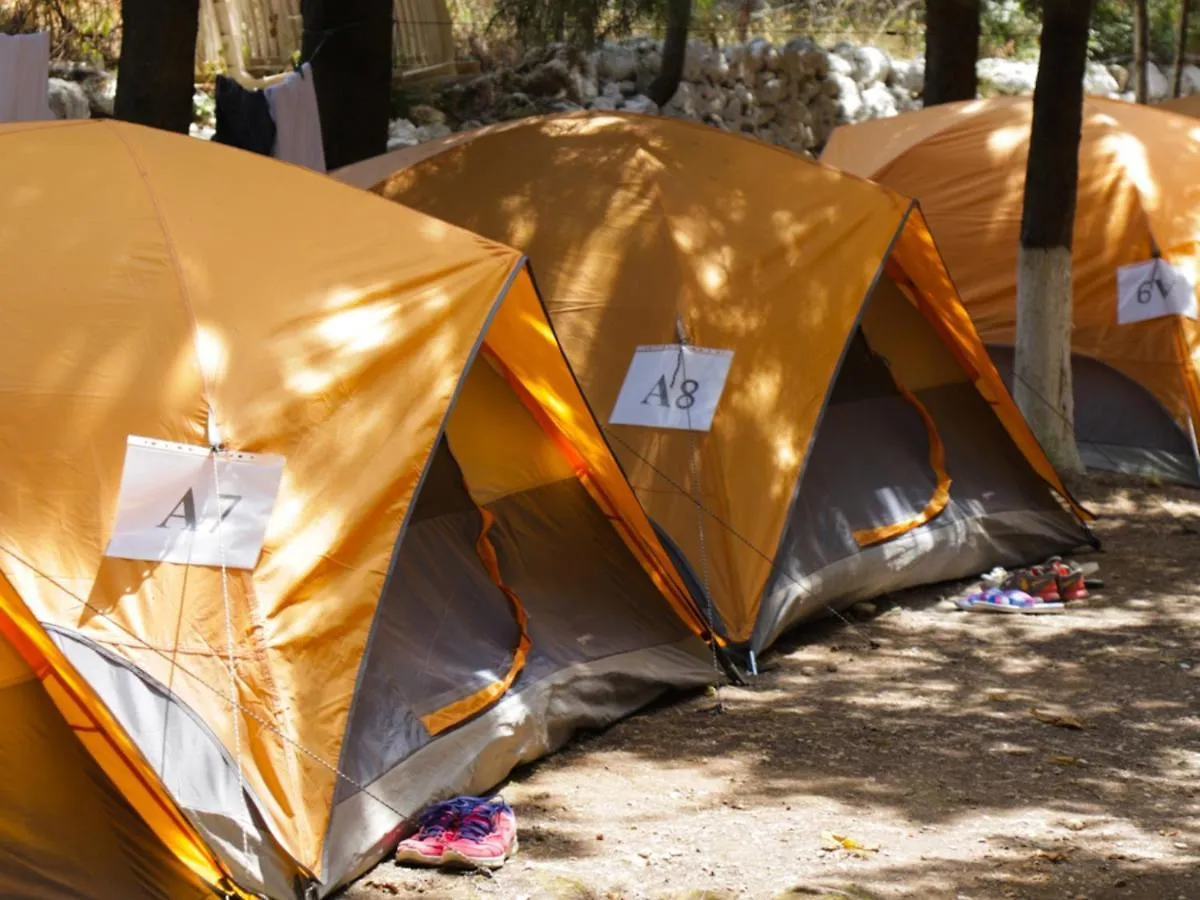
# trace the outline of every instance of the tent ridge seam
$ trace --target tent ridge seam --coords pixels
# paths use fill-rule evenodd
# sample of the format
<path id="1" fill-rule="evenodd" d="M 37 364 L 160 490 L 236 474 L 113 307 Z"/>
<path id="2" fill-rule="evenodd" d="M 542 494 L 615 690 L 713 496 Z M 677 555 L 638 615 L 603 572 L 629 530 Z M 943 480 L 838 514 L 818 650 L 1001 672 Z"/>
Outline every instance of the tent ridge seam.
<path id="1" fill-rule="evenodd" d="M 470 368 L 479 354 L 490 326 L 505 301 L 514 282 L 527 263 L 527 257 L 521 253 L 516 259 L 484 320 L 480 325 L 475 341 L 465 360 L 456 385 L 439 423 L 431 448 L 413 491 L 414 501 L 422 489 L 432 465 L 434 449 L 445 433 L 447 424 L 465 385 Z M 370 654 L 380 619 L 381 601 L 376 606 L 359 661 L 352 695 L 340 741 L 336 771 L 340 777 L 345 768 L 348 741 Z M 398 529 L 387 571 L 379 595 L 382 600 L 395 576 L 400 547 L 406 534 L 416 502 L 409 503 Z M 336 805 L 332 800 L 322 833 L 320 869 L 324 873 L 328 863 L 329 837 L 333 822 L 333 810 Z"/>

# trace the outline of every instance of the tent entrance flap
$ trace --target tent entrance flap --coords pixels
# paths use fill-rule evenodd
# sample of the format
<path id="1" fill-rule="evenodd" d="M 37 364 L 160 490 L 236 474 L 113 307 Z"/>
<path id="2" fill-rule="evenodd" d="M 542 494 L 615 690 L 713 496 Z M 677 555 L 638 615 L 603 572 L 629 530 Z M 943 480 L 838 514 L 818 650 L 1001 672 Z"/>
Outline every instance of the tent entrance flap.
<path id="1" fill-rule="evenodd" d="M 888 366 L 900 395 L 916 410 L 924 423 L 929 443 L 929 462 L 937 478 L 936 487 L 928 503 L 918 514 L 905 520 L 886 525 L 855 531 L 853 536 L 859 547 L 866 547 L 887 541 L 916 529 L 936 518 L 946 507 L 950 498 L 951 479 L 945 467 L 945 449 L 933 417 L 918 397 L 905 387 Z"/>

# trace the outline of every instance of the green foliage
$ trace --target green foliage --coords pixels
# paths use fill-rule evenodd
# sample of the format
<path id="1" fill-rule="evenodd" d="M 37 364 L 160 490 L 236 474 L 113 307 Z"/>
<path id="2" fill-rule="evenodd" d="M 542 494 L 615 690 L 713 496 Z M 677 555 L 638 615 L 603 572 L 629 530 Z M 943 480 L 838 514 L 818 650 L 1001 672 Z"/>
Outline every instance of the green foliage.
<path id="1" fill-rule="evenodd" d="M 490 27 L 502 26 L 521 42 L 530 45 L 564 41 L 578 46 L 587 47 L 606 37 L 631 33 L 637 25 L 650 20 L 661 20 L 661 0 L 496 0 Z"/>
<path id="2" fill-rule="evenodd" d="M 1094 4 L 1089 42 L 1089 55 L 1098 61 L 1127 63 L 1132 59 L 1134 7 L 1133 0 L 1094 0 Z M 1164 64 L 1173 60 L 1180 5 L 1180 0 L 1147 0 L 1149 23 L 1149 52 L 1152 60 Z M 1040 23 L 1042 0 L 1018 0 L 1020 6 L 1031 19 Z M 1003 0 L 989 0 L 994 5 Z"/>
<path id="3" fill-rule="evenodd" d="M 1036 54 L 1040 30 L 1040 17 L 1027 8 L 1030 4 L 1017 0 L 985 0 L 981 12 L 981 56 L 1028 57 Z"/>
<path id="4" fill-rule="evenodd" d="M 119 0 L 12 0 L 0 3 L 0 32 L 11 33 L 46 31 L 50 33 L 52 58 L 112 67 L 119 58 L 121 16 Z"/>
<path id="5" fill-rule="evenodd" d="M 1090 49 L 1093 58 L 1111 61 L 1127 62 L 1133 57 L 1133 0 L 1096 0 L 1092 22 Z M 1173 59 L 1180 0 L 1147 0 L 1149 23 L 1149 55 L 1152 60 L 1167 62 Z"/>

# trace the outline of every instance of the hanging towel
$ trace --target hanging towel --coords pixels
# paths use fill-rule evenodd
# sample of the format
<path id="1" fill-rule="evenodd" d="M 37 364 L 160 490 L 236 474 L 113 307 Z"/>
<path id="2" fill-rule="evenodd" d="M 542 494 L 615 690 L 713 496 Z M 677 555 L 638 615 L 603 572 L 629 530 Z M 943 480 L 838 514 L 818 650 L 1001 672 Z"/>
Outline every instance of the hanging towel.
<path id="1" fill-rule="evenodd" d="M 276 127 L 276 143 L 274 156 L 282 160 L 302 165 L 323 173 L 326 171 L 320 120 L 311 64 L 305 63 L 299 72 L 292 72 L 280 83 L 264 90 Z"/>
<path id="2" fill-rule="evenodd" d="M 35 121 L 56 118 L 49 107 L 48 93 L 50 41 L 47 32 L 28 34 L 0 34 L 0 122 Z"/>
<path id="3" fill-rule="evenodd" d="M 276 126 L 266 97 L 262 91 L 245 89 L 233 79 L 219 74 L 215 85 L 216 127 L 213 141 L 268 156 L 273 154 L 276 137 Z"/>

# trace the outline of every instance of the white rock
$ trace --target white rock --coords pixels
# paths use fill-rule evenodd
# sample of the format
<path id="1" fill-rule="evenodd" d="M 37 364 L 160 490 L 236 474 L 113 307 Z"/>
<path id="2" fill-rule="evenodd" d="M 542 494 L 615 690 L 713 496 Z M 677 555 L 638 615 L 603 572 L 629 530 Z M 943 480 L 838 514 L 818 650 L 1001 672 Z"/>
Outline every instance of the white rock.
<path id="1" fill-rule="evenodd" d="M 589 109 L 604 111 L 615 111 L 618 107 L 619 100 L 607 95 L 601 95 L 592 100 L 588 105 Z"/>
<path id="2" fill-rule="evenodd" d="M 1117 83 L 1119 92 L 1124 92 L 1129 89 L 1130 79 L 1128 68 L 1116 64 L 1108 66 L 1108 70 Z"/>
<path id="3" fill-rule="evenodd" d="M 704 77 L 709 81 L 715 84 L 729 84 L 731 79 L 731 71 L 727 57 L 722 52 L 715 52 L 706 59 Z"/>
<path id="4" fill-rule="evenodd" d="M 760 37 L 752 39 L 746 46 L 746 59 L 753 71 L 760 71 L 768 67 L 768 61 L 775 50 L 766 39 Z"/>
<path id="5" fill-rule="evenodd" d="M 688 82 L 698 82 L 704 79 L 709 68 L 711 58 L 717 54 L 707 43 L 696 40 L 690 40 L 687 45 L 682 78 Z"/>
<path id="6" fill-rule="evenodd" d="M 919 109 L 921 105 L 919 99 L 915 98 L 907 89 L 899 85 L 894 85 L 889 88 L 891 92 L 898 112 L 907 112 Z"/>
<path id="7" fill-rule="evenodd" d="M 117 82 L 116 75 L 109 72 L 99 72 L 87 78 L 82 83 L 82 87 L 88 99 L 92 116 L 114 116 L 114 110 Z"/>
<path id="8" fill-rule="evenodd" d="M 923 92 L 925 76 L 925 62 L 923 58 L 917 58 L 906 61 L 892 61 L 892 83 L 901 87 L 913 95 L 919 96 Z"/>
<path id="9" fill-rule="evenodd" d="M 862 97 L 855 81 L 849 76 L 834 72 L 829 76 L 829 80 L 836 86 L 836 90 L 832 92 L 832 97 L 837 101 L 838 119 L 840 123 L 850 123 L 860 121 L 863 115 L 864 109 Z"/>
<path id="10" fill-rule="evenodd" d="M 613 99 L 615 101 L 619 101 L 623 95 L 621 85 L 617 82 L 609 82 L 603 85 L 600 95 L 601 96 Z"/>
<path id="11" fill-rule="evenodd" d="M 419 143 L 421 143 L 450 135 L 453 129 L 444 124 L 437 124 L 425 125 L 416 129 L 416 133 Z"/>
<path id="12" fill-rule="evenodd" d="M 862 87 L 867 87 L 885 82 L 891 71 L 891 60 L 887 53 L 877 48 L 869 46 L 863 46 L 857 48 L 853 53 L 852 60 L 855 80 Z"/>
<path id="13" fill-rule="evenodd" d="M 883 118 L 897 115 L 898 111 L 895 100 L 890 90 L 883 83 L 877 83 L 861 91 L 861 100 L 863 108 L 862 115 L 865 119 Z"/>
<path id="14" fill-rule="evenodd" d="M 830 73 L 847 77 L 853 77 L 855 73 L 855 69 L 853 63 L 842 56 L 837 54 L 827 54 L 827 68 Z"/>
<path id="15" fill-rule="evenodd" d="M 623 109 L 630 112 L 653 115 L 658 114 L 660 110 L 657 104 L 649 98 L 643 95 L 639 94 L 624 100 Z"/>
<path id="16" fill-rule="evenodd" d="M 1036 82 L 1037 63 L 1033 61 L 992 58 L 984 58 L 977 61 L 976 70 L 981 92 L 985 94 L 1015 95 L 1032 93 Z"/>
<path id="17" fill-rule="evenodd" d="M 781 79 L 774 76 L 765 80 L 758 88 L 756 93 L 758 102 L 765 105 L 775 105 L 784 100 L 787 90 L 786 83 Z"/>
<path id="18" fill-rule="evenodd" d="M 417 126 L 445 124 L 446 120 L 445 114 L 440 110 L 432 106 L 425 104 L 422 104 L 411 107 L 408 118 L 413 124 Z"/>
<path id="19" fill-rule="evenodd" d="M 1147 63 L 1148 93 L 1149 99 L 1153 101 L 1165 99 L 1170 95 L 1170 84 L 1168 79 L 1154 63 Z"/>
<path id="20" fill-rule="evenodd" d="M 698 120 L 700 116 L 699 112 L 698 91 L 691 83 L 684 81 L 679 84 L 675 94 L 662 110 L 664 114 L 679 118 L 694 119 Z"/>
<path id="21" fill-rule="evenodd" d="M 204 140 L 211 140 L 215 134 L 215 130 L 212 126 L 203 125 L 195 123 L 191 123 L 189 127 L 189 136 Z"/>
<path id="22" fill-rule="evenodd" d="M 805 74 L 813 77 L 824 78 L 831 70 L 831 63 L 832 55 L 818 48 L 803 53 L 802 59 Z"/>
<path id="23" fill-rule="evenodd" d="M 638 92 L 637 84 L 633 81 L 626 80 L 619 82 L 618 86 L 621 97 L 627 97 L 636 95 Z"/>
<path id="24" fill-rule="evenodd" d="M 89 100 L 82 87 L 77 82 L 51 77 L 48 81 L 48 98 L 50 109 L 58 119 L 87 119 L 91 117 L 91 112 Z"/>
<path id="25" fill-rule="evenodd" d="M 1085 93 L 1100 96 L 1116 96 L 1120 91 L 1120 87 L 1117 81 L 1105 66 L 1099 63 L 1088 63 L 1083 80 Z"/>
<path id="26" fill-rule="evenodd" d="M 579 71 L 571 71 L 571 87 L 569 92 L 578 103 L 586 104 L 597 97 L 599 93 L 598 86 L 595 78 L 587 73 Z"/>
<path id="27" fill-rule="evenodd" d="M 627 47 L 615 44 L 605 44 L 600 50 L 597 62 L 597 70 L 600 75 L 614 81 L 622 81 L 632 78 L 637 68 L 637 56 L 634 50 Z"/>
<path id="28" fill-rule="evenodd" d="M 1200 67 L 1188 64 L 1183 67 L 1181 83 L 1181 93 L 1185 95 L 1196 93 L 1200 93 Z"/>
<path id="29" fill-rule="evenodd" d="M 400 148 L 414 146 L 420 142 L 417 126 L 407 119 L 392 120 L 389 126 L 387 146 L 388 151 Z"/>

